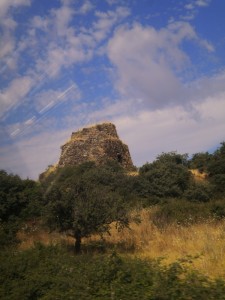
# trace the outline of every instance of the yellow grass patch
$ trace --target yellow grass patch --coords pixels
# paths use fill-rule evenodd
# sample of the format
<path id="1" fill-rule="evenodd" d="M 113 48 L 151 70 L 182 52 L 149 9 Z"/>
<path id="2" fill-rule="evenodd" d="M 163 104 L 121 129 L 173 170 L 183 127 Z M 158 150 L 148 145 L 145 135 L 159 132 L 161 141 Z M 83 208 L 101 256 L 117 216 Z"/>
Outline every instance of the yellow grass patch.
<path id="1" fill-rule="evenodd" d="M 198 169 L 192 169 L 190 170 L 191 172 L 194 176 L 194 178 L 198 181 L 203 181 L 207 178 L 208 174 L 204 172 L 201 173 Z"/>
<path id="2" fill-rule="evenodd" d="M 189 256 L 193 257 L 192 267 L 204 274 L 212 277 L 225 275 L 225 222 L 206 221 L 205 223 L 192 225 L 187 227 L 179 226 L 175 224 L 172 224 L 163 229 L 159 229 L 152 223 L 151 218 L 153 208 L 148 210 L 146 209 L 141 211 L 140 214 L 142 221 L 140 225 L 133 223 L 131 225 L 131 230 L 126 229 L 122 232 L 118 233 L 114 227 L 111 231 L 111 236 L 107 235 L 104 236 L 105 240 L 113 245 L 123 245 L 124 252 L 133 249 L 132 255 L 144 258 L 149 258 L 154 259 L 162 257 L 165 263 L 171 263 L 179 259 L 182 259 Z M 98 239 L 97 237 L 93 237 L 88 240 L 93 241 Z"/>
<path id="3" fill-rule="evenodd" d="M 35 243 L 39 242 L 45 245 L 55 244 L 59 244 L 64 243 L 62 244 L 69 245 L 74 244 L 74 239 L 65 235 L 66 234 L 62 234 L 55 232 L 49 232 L 45 229 L 39 224 L 24 224 L 23 228 L 18 232 L 17 236 L 20 242 L 19 247 L 20 250 L 24 250 L 32 247 L 36 244 Z"/>

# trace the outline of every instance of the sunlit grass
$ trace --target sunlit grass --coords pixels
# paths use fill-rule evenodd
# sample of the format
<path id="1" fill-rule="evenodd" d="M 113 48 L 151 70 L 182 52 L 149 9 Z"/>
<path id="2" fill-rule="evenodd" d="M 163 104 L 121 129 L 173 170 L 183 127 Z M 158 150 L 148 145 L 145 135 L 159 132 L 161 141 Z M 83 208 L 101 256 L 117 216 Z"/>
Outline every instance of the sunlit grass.
<path id="1" fill-rule="evenodd" d="M 118 249 L 122 249 L 133 255 L 144 258 L 153 258 L 153 259 L 161 257 L 165 263 L 171 263 L 179 259 L 187 258 L 192 260 L 192 266 L 199 271 L 208 276 L 221 276 L 225 275 L 225 221 L 206 220 L 204 223 L 191 225 L 185 227 L 174 224 L 167 225 L 160 229 L 153 224 L 151 216 L 155 208 L 153 208 L 148 210 L 147 209 L 140 211 L 140 216 L 142 221 L 140 225 L 133 223 L 130 225 L 131 229 L 126 229 L 122 232 L 117 232 L 114 227 L 111 231 L 111 235 L 105 235 L 104 237 L 107 242 L 112 245 L 118 245 Z M 97 237 L 93 237 L 88 240 L 89 242 L 97 239 Z"/>
<path id="2" fill-rule="evenodd" d="M 129 229 L 125 229 L 119 233 L 113 225 L 110 234 L 112 235 L 105 234 L 103 237 L 106 245 L 106 251 L 110 251 L 114 249 L 126 255 L 152 259 L 163 258 L 163 262 L 167 264 L 171 263 L 177 260 L 186 258 L 192 261 L 191 266 L 207 276 L 216 277 L 225 275 L 225 221 L 207 220 L 201 223 L 184 226 L 173 224 L 165 225 L 159 228 L 153 224 L 152 217 L 153 213 L 158 208 L 153 208 L 140 210 L 138 213 L 141 220 L 140 224 L 132 222 Z M 59 243 L 70 246 L 74 243 L 73 239 L 64 235 L 55 232 L 50 233 L 36 225 L 25 228 L 19 232 L 18 236 L 21 241 L 19 248 L 22 250 L 33 246 L 35 242 L 40 242 L 46 244 L 57 244 Z M 83 240 L 84 247 L 90 244 L 101 243 L 100 236 L 93 236 Z"/>

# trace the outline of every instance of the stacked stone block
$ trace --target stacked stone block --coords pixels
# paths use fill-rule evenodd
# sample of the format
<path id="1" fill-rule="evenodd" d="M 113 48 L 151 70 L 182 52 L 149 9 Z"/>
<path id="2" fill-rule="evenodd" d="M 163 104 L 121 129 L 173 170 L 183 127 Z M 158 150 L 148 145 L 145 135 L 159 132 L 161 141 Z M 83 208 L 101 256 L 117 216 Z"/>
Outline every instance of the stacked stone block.
<path id="1" fill-rule="evenodd" d="M 111 159 L 116 161 L 120 163 L 125 169 L 130 170 L 134 167 L 132 161 L 129 151 L 128 146 L 123 143 L 119 138 L 116 129 L 115 125 L 111 123 L 103 123 L 90 127 L 84 128 L 81 130 L 72 133 L 70 141 L 69 141 L 61 147 L 62 150 L 58 165 L 60 167 L 71 165 L 77 165 L 89 161 L 94 161 L 97 165 L 104 164 L 107 160 Z"/>

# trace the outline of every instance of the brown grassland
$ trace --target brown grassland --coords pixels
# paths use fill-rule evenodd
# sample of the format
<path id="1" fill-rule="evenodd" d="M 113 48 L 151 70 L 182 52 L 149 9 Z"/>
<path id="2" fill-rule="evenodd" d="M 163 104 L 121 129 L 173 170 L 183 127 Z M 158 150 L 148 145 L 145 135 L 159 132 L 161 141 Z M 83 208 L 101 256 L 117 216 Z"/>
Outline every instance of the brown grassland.
<path id="1" fill-rule="evenodd" d="M 168 264 L 178 260 L 186 259 L 191 262 L 191 267 L 210 277 L 216 277 L 225 275 L 225 221 L 206 220 L 204 222 L 187 226 L 180 226 L 176 224 L 168 224 L 159 228 L 155 226 L 152 220 L 152 215 L 157 207 L 147 209 L 143 209 L 138 212 L 141 220 L 140 224 L 131 221 L 130 229 L 124 229 L 119 233 L 112 224 L 111 235 L 105 234 L 103 237 L 105 245 L 107 243 L 106 251 L 110 251 L 114 249 L 123 254 L 143 258 L 157 259 L 162 257 L 162 262 Z M 18 236 L 21 241 L 19 248 L 24 249 L 31 247 L 37 241 L 47 244 L 52 243 L 62 243 L 69 246 L 74 243 L 73 239 L 57 233 L 50 233 L 33 224 L 32 226 L 27 226 L 20 232 Z M 100 236 L 93 236 L 83 241 L 84 247 L 102 242 Z"/>

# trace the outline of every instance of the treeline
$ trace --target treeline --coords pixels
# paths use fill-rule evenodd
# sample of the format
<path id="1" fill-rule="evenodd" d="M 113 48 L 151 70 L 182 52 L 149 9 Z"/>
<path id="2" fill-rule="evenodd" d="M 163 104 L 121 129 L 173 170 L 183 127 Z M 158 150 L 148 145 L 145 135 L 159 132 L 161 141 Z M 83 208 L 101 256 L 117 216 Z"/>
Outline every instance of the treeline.
<path id="1" fill-rule="evenodd" d="M 135 207 L 145 207 L 157 204 L 161 207 L 158 213 L 161 217 L 185 223 L 185 212 L 197 213 L 198 209 L 192 208 L 199 203 L 205 203 L 204 209 L 201 209 L 201 217 L 210 217 L 223 218 L 225 214 L 224 198 L 225 194 L 225 142 L 212 154 L 207 153 L 198 153 L 189 158 L 187 154 L 179 154 L 175 152 L 163 153 L 157 157 L 155 161 L 143 165 L 135 175 L 127 173 L 116 161 L 109 161 L 103 166 L 96 166 L 94 162 L 88 162 L 78 166 L 61 168 L 51 173 L 40 181 L 36 182 L 28 179 L 23 180 L 18 176 L 0 170 L 0 218 L 1 226 L 0 231 L 1 247 L 16 242 L 16 233 L 21 224 L 29 220 L 41 218 L 49 229 L 66 232 L 75 238 L 77 251 L 80 250 L 81 239 L 95 233 L 101 233 L 108 231 L 112 222 L 118 222 L 118 229 L 129 225 L 129 211 Z M 190 170 L 196 169 L 205 174 L 205 180 L 197 180 Z M 192 219 L 198 219 L 197 215 Z"/>

